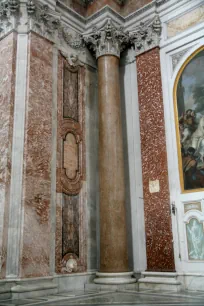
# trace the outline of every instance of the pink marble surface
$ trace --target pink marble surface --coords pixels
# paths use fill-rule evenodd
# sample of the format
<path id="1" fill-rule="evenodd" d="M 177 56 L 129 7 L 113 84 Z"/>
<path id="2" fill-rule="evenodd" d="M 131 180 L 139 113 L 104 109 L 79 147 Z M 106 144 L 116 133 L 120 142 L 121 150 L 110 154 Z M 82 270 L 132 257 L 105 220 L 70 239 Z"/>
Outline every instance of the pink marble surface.
<path id="1" fill-rule="evenodd" d="M 26 109 L 25 132 L 24 160 L 23 183 L 23 202 L 24 218 L 22 242 L 21 267 L 21 277 L 36 277 L 49 275 L 50 253 L 51 238 L 50 235 L 50 212 L 51 190 L 51 156 L 52 134 L 52 44 L 46 40 L 36 35 L 31 33 L 29 39 L 28 82 Z"/>
<path id="2" fill-rule="evenodd" d="M 151 0 L 126 0 L 124 5 L 121 9 L 121 14 L 124 16 L 126 16 L 140 9 L 151 2 L 153 1 Z"/>
<path id="3" fill-rule="evenodd" d="M 12 33 L 0 41 L 0 154 L 1 158 L 0 167 L 0 205 L 1 209 L 0 213 L 3 219 L 3 222 L 0 226 L 0 252 L 1 260 L 0 279 L 5 277 L 7 246 L 8 224 L 9 199 L 11 168 L 12 142 L 13 128 L 14 97 L 15 93 L 15 81 L 16 59 L 16 33 Z"/>

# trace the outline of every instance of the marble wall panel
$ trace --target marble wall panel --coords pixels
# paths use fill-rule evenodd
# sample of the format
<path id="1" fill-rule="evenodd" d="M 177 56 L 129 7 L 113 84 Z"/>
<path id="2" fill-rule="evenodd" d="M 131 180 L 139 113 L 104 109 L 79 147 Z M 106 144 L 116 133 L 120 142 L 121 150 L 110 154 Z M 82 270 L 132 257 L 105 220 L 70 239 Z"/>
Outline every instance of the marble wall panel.
<path id="1" fill-rule="evenodd" d="M 120 13 L 121 7 L 117 2 L 116 0 L 102 0 L 98 1 L 97 0 L 93 1 L 89 6 L 88 4 L 86 15 L 89 16 L 93 14 L 98 11 L 105 6 L 108 5 L 117 12 Z"/>
<path id="2" fill-rule="evenodd" d="M 66 60 L 63 56 L 59 55 L 58 60 L 58 111 L 57 120 L 58 124 L 57 139 L 57 202 L 56 237 L 56 273 L 62 273 L 81 272 L 86 270 L 87 261 L 86 258 L 86 242 L 85 219 L 85 209 L 86 195 L 83 191 L 83 187 L 85 178 L 85 159 L 84 102 L 85 72 L 84 67 L 79 66 L 74 68 L 69 66 Z M 69 269 L 67 264 L 70 260 L 76 260 L 77 266 L 73 269 Z M 69 116 L 64 116 L 64 111 L 66 105 L 66 111 Z"/>
<path id="3" fill-rule="evenodd" d="M 204 21 L 204 5 L 200 6 L 195 9 L 171 21 L 167 24 L 167 35 L 169 38 L 174 36 L 200 23 Z"/>
<path id="4" fill-rule="evenodd" d="M 86 7 L 81 0 L 64 0 L 60 1 L 62 2 L 69 7 L 75 11 L 79 14 L 83 16 L 87 15 L 86 14 Z"/>
<path id="5" fill-rule="evenodd" d="M 78 71 L 72 72 L 65 66 L 64 69 L 64 81 L 63 79 L 64 86 L 63 105 L 63 117 L 65 118 L 69 118 L 73 119 L 77 121 L 78 119 Z"/>
<path id="6" fill-rule="evenodd" d="M 174 271 L 173 241 L 171 223 L 170 204 L 168 178 L 167 159 L 163 103 L 160 64 L 160 52 L 158 47 L 137 57 L 138 90 L 140 118 L 141 146 L 143 181 L 145 220 L 146 233 L 147 267 L 148 271 Z M 158 180 L 156 188 L 152 182 L 156 182 Z"/>
<path id="7" fill-rule="evenodd" d="M 98 107 L 98 93 L 97 86 L 98 78 L 96 69 L 90 67 L 86 67 L 86 107 L 85 111 L 86 119 L 86 166 L 87 170 L 86 181 L 87 205 L 87 210 L 86 214 L 87 218 L 87 250 L 88 270 L 93 270 L 98 269 L 99 265 L 99 209 L 99 176 L 98 153 L 99 138 Z"/>
<path id="8" fill-rule="evenodd" d="M 149 3 L 153 1 L 151 0 L 126 0 L 124 5 L 121 9 L 121 14 L 124 16 L 126 16 L 136 11 L 137 10 L 138 10 Z"/>
<path id="9" fill-rule="evenodd" d="M 62 242 L 63 240 L 62 247 L 62 254 L 63 258 L 67 253 L 72 253 L 78 256 L 79 258 L 79 204 L 79 196 L 77 195 L 73 196 L 69 196 L 63 193 L 62 198 L 63 196 L 62 217 Z"/>
<path id="10" fill-rule="evenodd" d="M 21 277 L 36 277 L 49 275 L 50 271 L 50 212 L 51 190 L 51 158 L 52 136 L 52 60 L 53 56 L 52 51 L 52 44 L 40 37 L 31 33 L 29 37 L 28 83 L 26 107 L 25 132 L 24 157 L 23 184 L 23 219 L 21 261 Z"/>
<path id="11" fill-rule="evenodd" d="M 12 33 L 0 41 L 0 278 L 5 277 L 6 260 L 7 250 L 8 221 L 9 199 L 11 168 L 12 143 L 13 125 L 14 102 L 15 90 L 15 81 L 16 59 L 16 33 Z"/>

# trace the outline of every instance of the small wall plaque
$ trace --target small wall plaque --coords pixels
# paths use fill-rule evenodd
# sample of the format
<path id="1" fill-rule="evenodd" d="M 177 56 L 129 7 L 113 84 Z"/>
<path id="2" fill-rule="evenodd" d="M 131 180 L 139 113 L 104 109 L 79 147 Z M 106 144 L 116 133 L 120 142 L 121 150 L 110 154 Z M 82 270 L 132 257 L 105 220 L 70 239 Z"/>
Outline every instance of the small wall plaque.
<path id="1" fill-rule="evenodd" d="M 159 180 L 155 180 L 153 181 L 149 181 L 149 189 L 150 193 L 156 193 L 160 191 L 160 187 Z"/>

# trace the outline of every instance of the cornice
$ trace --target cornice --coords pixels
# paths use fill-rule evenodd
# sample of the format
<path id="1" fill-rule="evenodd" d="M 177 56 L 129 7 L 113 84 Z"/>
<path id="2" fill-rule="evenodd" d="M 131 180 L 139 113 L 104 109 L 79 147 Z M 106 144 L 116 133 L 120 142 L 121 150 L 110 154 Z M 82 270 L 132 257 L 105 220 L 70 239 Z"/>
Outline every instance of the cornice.
<path id="1" fill-rule="evenodd" d="M 122 16 L 108 6 L 106 6 L 91 16 L 85 18 L 66 6 L 61 0 L 3 0 L 0 4 L 0 39 L 11 31 L 15 30 L 20 33 L 25 33 L 31 31 L 35 32 L 65 49 L 70 48 L 78 52 L 86 52 L 85 42 L 89 47 L 97 44 L 94 41 L 96 33 L 95 34 L 96 26 L 93 31 L 93 26 L 97 25 L 97 31 L 101 34 L 101 30 L 104 25 L 104 20 L 111 20 L 111 23 L 114 24 L 115 29 L 112 33 L 115 39 L 114 33 L 121 34 L 125 42 L 119 41 L 119 45 L 113 48 L 113 53 L 118 57 L 122 46 L 132 44 L 135 48 L 135 56 L 160 44 L 161 25 L 159 17 L 164 15 L 185 3 L 181 0 L 155 0 L 145 6 L 139 10 L 126 17 Z M 124 34 L 128 31 L 130 33 L 127 41 Z M 97 51 L 98 45 L 94 52 L 99 52 L 97 58 L 103 50 Z M 104 48 L 103 52 L 108 52 Z M 48 5 L 44 5 L 47 1 Z M 191 0 L 185 0 L 188 2 Z"/>

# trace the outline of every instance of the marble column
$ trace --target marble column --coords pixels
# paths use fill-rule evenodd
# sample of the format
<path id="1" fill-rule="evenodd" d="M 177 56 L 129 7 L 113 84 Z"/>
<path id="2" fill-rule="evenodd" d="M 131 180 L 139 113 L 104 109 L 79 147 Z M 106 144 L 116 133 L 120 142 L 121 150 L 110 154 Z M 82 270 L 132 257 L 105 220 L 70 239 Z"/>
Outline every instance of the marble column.
<path id="1" fill-rule="evenodd" d="M 129 272 L 128 264 L 126 222 L 125 207 L 125 191 L 124 166 L 121 115 L 120 102 L 119 67 L 119 63 L 120 53 L 128 40 L 128 35 L 115 27 L 109 18 L 102 27 L 97 32 L 97 39 L 95 32 L 83 36 L 85 42 L 95 50 L 98 63 L 98 75 L 99 115 L 99 175 L 100 197 L 100 272 L 97 273 L 97 277 L 94 283 L 105 284 L 118 284 L 135 282 L 135 279 L 131 279 L 132 272 Z"/>

